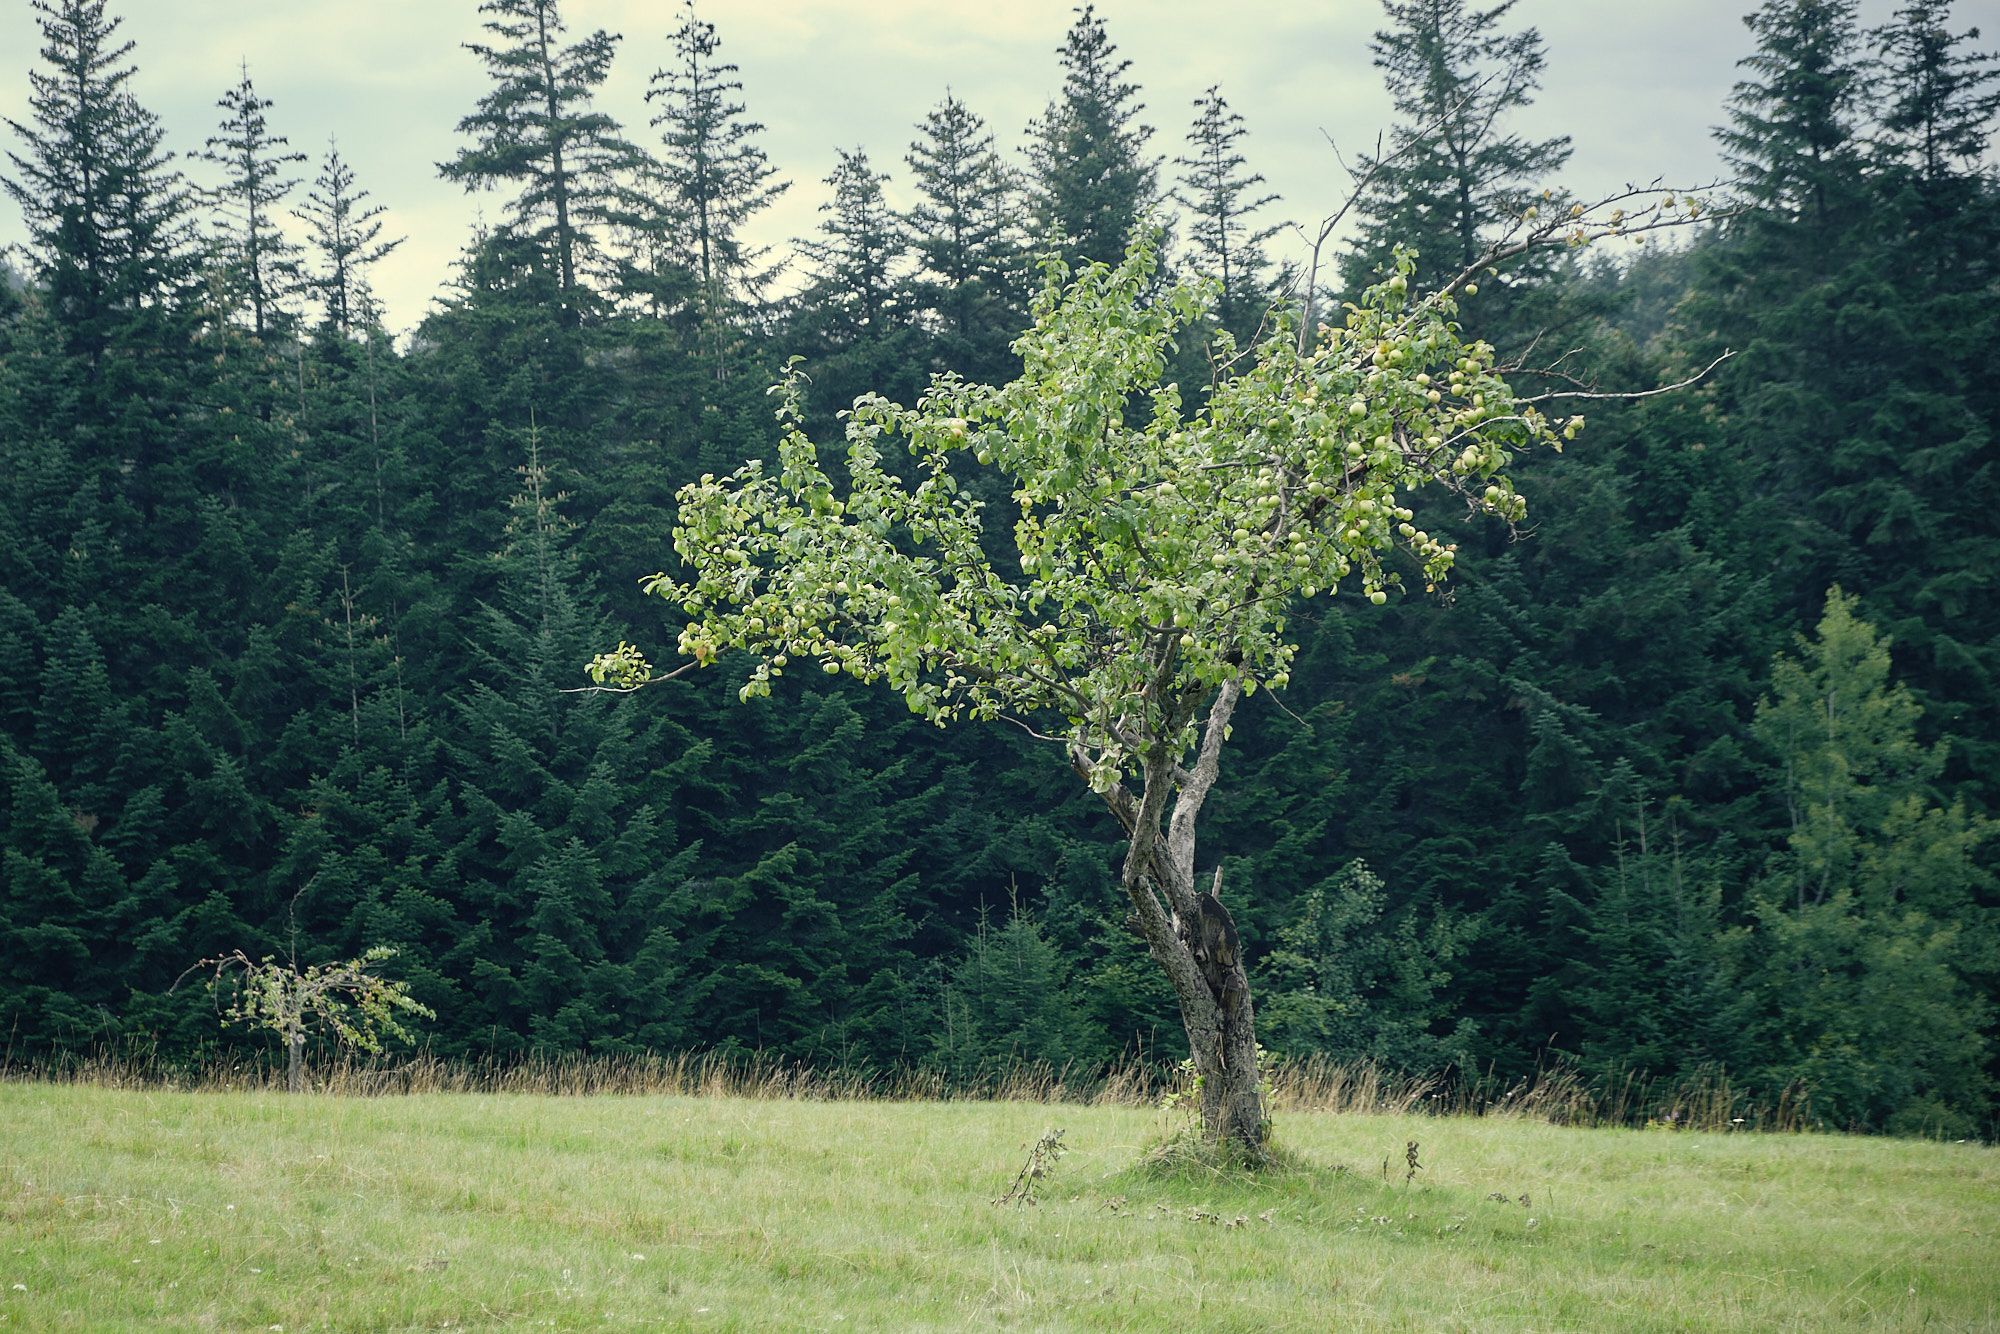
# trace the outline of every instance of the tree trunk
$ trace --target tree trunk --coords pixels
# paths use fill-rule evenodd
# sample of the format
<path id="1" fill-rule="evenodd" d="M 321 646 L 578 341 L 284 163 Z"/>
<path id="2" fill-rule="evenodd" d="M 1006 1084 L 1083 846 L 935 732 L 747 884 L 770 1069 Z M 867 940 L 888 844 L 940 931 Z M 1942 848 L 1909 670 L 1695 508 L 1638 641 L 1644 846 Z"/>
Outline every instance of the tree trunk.
<path id="1" fill-rule="evenodd" d="M 304 1067 L 304 1053 L 305 1039 L 302 1031 L 295 1030 L 287 1033 L 287 1091 L 291 1094 L 301 1093 L 305 1090 Z"/>
<path id="2" fill-rule="evenodd" d="M 1209 714 L 1194 769 L 1182 772 L 1171 760 L 1168 739 L 1177 737 L 1187 714 L 1172 715 L 1145 759 L 1145 787 L 1137 798 L 1121 783 L 1102 793 L 1130 837 L 1121 880 L 1134 909 L 1130 923 L 1168 976 L 1180 1006 L 1192 1060 L 1201 1079 L 1203 1128 L 1210 1143 L 1234 1142 L 1253 1158 L 1262 1158 L 1269 1132 L 1260 1093 L 1253 1009 L 1237 929 L 1220 896 L 1223 875 L 1218 867 L 1211 889 L 1203 895 L 1194 890 L 1195 827 L 1199 812 L 1216 779 L 1219 754 L 1241 687 L 1234 681 L 1220 688 Z M 1072 765 L 1088 778 L 1088 756 L 1073 750 Z M 1169 815 L 1168 793 L 1177 792 Z"/>
<path id="3" fill-rule="evenodd" d="M 1262 1105 L 1252 1002 L 1234 925 L 1213 892 L 1203 899 L 1203 921 L 1204 935 L 1226 935 L 1227 949 L 1215 948 L 1208 940 L 1198 939 L 1191 943 L 1212 1001 L 1214 1019 L 1203 1026 L 1213 1037 L 1207 1050 L 1196 1049 L 1195 1063 L 1202 1080 L 1201 1106 L 1205 1136 L 1212 1142 L 1232 1141 L 1260 1155 L 1268 1135 L 1268 1125 Z"/>

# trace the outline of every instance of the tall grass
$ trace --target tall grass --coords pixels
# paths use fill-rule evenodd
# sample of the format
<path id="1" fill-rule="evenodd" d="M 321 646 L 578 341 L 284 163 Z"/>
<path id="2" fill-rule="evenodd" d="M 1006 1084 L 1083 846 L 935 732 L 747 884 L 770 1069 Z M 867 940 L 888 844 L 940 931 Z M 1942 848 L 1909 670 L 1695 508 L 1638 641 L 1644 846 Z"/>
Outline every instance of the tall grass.
<path id="1" fill-rule="evenodd" d="M 1280 1170 L 1242 1173 L 1221 1159 L 1147 1153 L 1184 1121 L 1160 1109 L 1005 1102 L 823 1100 L 805 1089 L 881 1090 L 800 1077 L 799 1067 L 689 1056 L 685 1061 L 541 1062 L 485 1071 L 516 1086 L 748 1088 L 765 1099 L 516 1096 L 296 1097 L 277 1092 L 188 1094 L 11 1081 L 0 1092 L 0 1329 L 400 1329 L 652 1326 L 674 1329 L 1541 1330 L 1999 1329 L 2000 1160 L 1988 1148 L 1838 1136 L 1642 1133 L 1551 1126 L 1521 1110 L 1561 1102 L 1559 1079 L 1492 1093 L 1509 1110 L 1476 1117 L 1343 1115 L 1279 1109 Z M 1408 1100 L 1412 1109 L 1454 1104 L 1459 1093 L 1325 1064 L 1286 1072 L 1285 1099 Z M 472 1086 L 466 1067 L 409 1063 L 394 1071 L 352 1071 L 348 1086 L 380 1090 L 385 1074 Z M 1057 1086 L 1046 1073 L 1016 1089 L 1045 1097 Z"/>
<path id="2" fill-rule="evenodd" d="M 709 1051 L 623 1055 L 559 1053 L 449 1058 L 425 1051 L 395 1059 L 334 1054 L 313 1063 L 310 1082 L 318 1091 L 351 1096 L 493 1093 L 553 1095 L 668 1095 L 766 1100 L 987 1101 L 1114 1106 L 1155 1106 L 1186 1077 L 1174 1067 L 1132 1059 L 1106 1066 L 1014 1061 L 955 1075 L 920 1066 L 819 1065 L 764 1052 Z M 1734 1084 L 1723 1070 L 1704 1070 L 1683 1079 L 1661 1080 L 1636 1071 L 1597 1081 L 1559 1061 L 1513 1081 L 1463 1070 L 1410 1076 L 1374 1063 L 1317 1055 L 1275 1063 L 1268 1087 L 1274 1113 L 1501 1116 L 1580 1126 L 1660 1125 L 1684 1129 L 1797 1131 L 1814 1126 L 1809 1091 L 1795 1086 L 1768 1097 Z M 259 1051 L 223 1051 L 196 1061 L 172 1060 L 149 1046 L 62 1053 L 0 1066 L 0 1079 L 135 1089 L 220 1092 L 275 1091 L 284 1087 L 283 1060 Z"/>

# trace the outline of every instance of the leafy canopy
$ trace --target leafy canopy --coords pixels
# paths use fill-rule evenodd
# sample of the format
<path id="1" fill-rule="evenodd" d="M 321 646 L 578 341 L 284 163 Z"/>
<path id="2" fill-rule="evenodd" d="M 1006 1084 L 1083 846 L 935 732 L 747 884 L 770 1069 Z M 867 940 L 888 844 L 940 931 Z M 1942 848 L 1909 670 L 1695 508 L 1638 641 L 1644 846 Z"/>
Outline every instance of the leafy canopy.
<path id="1" fill-rule="evenodd" d="M 1405 547 L 1431 589 L 1448 573 L 1455 549 L 1413 526 L 1409 493 L 1438 484 L 1464 495 L 1471 507 L 1517 521 L 1526 509 L 1504 472 L 1514 450 L 1573 431 L 1518 400 L 1494 370 L 1492 347 L 1460 338 L 1454 297 L 1408 298 L 1409 255 L 1336 326 L 1302 339 L 1282 328 L 1220 378 L 1198 409 L 1163 375 L 1175 338 L 1205 315 L 1213 285 L 1181 283 L 1146 301 L 1157 260 L 1154 238 L 1142 233 L 1118 266 L 1088 265 L 1073 279 L 1051 259 L 1029 331 L 1014 345 L 1024 369 L 1013 383 L 992 387 L 941 375 L 914 408 L 864 396 L 845 417 L 846 484 L 839 487 L 800 422 L 797 374 L 776 388 L 784 430 L 775 470 L 755 458 L 725 478 L 708 475 L 681 489 L 674 543 L 689 576 L 655 575 L 648 589 L 688 611 L 679 651 L 703 666 L 736 649 L 755 657 L 742 696 L 769 694 L 771 680 L 795 664 L 887 682 L 932 722 L 1005 716 L 1055 733 L 1086 761 L 1094 787 L 1110 789 L 1147 748 L 1191 744 L 1186 704 L 1231 680 L 1282 688 L 1298 644 L 1288 619 L 1294 599 L 1332 592 L 1350 577 L 1378 604 L 1402 580 L 1390 555 Z M 1006 543 L 962 481 L 972 463 L 1000 468 L 1012 481 L 1013 519 Z M 623 646 L 591 664 L 597 681 L 634 686 L 651 670 L 634 649 Z"/>

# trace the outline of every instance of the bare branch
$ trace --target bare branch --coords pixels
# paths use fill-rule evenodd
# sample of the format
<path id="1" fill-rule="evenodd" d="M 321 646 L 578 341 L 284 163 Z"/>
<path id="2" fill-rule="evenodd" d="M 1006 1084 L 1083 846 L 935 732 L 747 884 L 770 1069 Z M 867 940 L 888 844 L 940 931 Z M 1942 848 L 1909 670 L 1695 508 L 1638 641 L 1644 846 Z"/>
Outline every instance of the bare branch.
<path id="1" fill-rule="evenodd" d="M 1195 825 L 1201 809 L 1218 776 L 1220 754 L 1233 712 L 1241 695 L 1240 680 L 1230 680 L 1220 688 L 1210 709 L 1197 758 L 1181 787 L 1171 815 L 1168 836 L 1168 855 L 1175 868 L 1177 881 L 1190 889 L 1190 904 L 1185 907 L 1177 903 L 1176 907 L 1186 916 L 1192 909 L 1191 892 L 1195 846 Z"/>
<path id="2" fill-rule="evenodd" d="M 1314 309 L 1321 256 L 1326 243 L 1346 216 L 1360 201 L 1377 176 L 1435 135 L 1472 100 L 1493 75 L 1472 84 L 1461 99 L 1413 133 L 1407 141 L 1385 156 L 1382 151 L 1383 135 L 1377 132 L 1375 152 L 1366 159 L 1367 169 L 1359 174 L 1346 161 L 1329 132 L 1321 130 L 1336 158 L 1353 183 L 1352 188 L 1333 213 L 1322 219 L 1316 234 L 1311 240 L 1310 259 L 1303 278 L 1305 291 L 1300 323 L 1299 348 L 1302 355 L 1310 345 L 1314 329 Z"/>
<path id="3" fill-rule="evenodd" d="M 1071 738 L 1050 735 L 1039 732 L 1024 720 L 1005 713 L 996 713 L 996 717 L 1019 728 L 1031 738 L 1038 741 L 1068 744 Z"/>
<path id="4" fill-rule="evenodd" d="M 1632 401 L 1674 392 L 1700 382 L 1725 361 L 1737 354 L 1732 350 L 1726 350 L 1695 374 L 1678 382 L 1642 391 L 1608 392 L 1579 390 L 1555 391 L 1519 400 L 1522 404 L 1535 404 L 1556 400 L 1577 400 Z"/>
<path id="5" fill-rule="evenodd" d="M 1629 185 L 1589 202 L 1572 202 L 1566 211 L 1554 207 L 1563 202 L 1551 192 L 1544 192 L 1552 211 L 1544 218 L 1536 208 L 1512 222 L 1508 230 L 1488 249 L 1430 296 L 1430 301 L 1455 294 L 1483 272 L 1535 250 L 1584 246 L 1602 239 L 1635 236 L 1663 229 L 1694 225 L 1704 217 L 1712 221 L 1738 215 L 1740 208 L 1702 209 L 1691 204 L 1686 212 L 1667 213 L 1668 202 L 1680 197 L 1694 198 L 1724 187 L 1721 181 L 1684 190 L 1662 186 L 1658 178 L 1644 186 Z M 1649 201 L 1645 207 L 1628 217 L 1623 206 L 1639 199 Z"/>

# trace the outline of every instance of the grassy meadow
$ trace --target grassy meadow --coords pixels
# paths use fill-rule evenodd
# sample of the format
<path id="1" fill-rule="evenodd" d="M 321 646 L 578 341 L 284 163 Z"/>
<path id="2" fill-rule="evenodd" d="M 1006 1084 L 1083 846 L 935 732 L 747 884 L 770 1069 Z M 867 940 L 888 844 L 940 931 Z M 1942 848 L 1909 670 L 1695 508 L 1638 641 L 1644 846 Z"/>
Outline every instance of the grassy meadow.
<path id="1" fill-rule="evenodd" d="M 2000 1328 L 2000 1156 L 1987 1147 L 1832 1136 L 1565 1128 L 1522 1117 L 1282 1114 L 1277 1133 L 1294 1166 L 1254 1178 L 1145 1168 L 1144 1153 L 1172 1124 L 1166 1113 L 1124 1107 L 998 1102 L 875 1102 L 661 1096 L 450 1094 L 381 1097 L 140 1091 L 13 1081 L 0 1085 L 0 1325 L 17 1329 L 403 1329 L 644 1326 L 677 1329 L 1634 1329 Z M 994 1204 L 1051 1127 L 1067 1145 L 1032 1206 Z M 1409 1141 L 1423 1166 L 1406 1182 Z"/>

